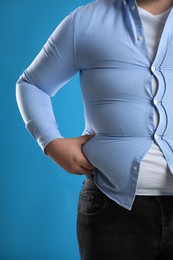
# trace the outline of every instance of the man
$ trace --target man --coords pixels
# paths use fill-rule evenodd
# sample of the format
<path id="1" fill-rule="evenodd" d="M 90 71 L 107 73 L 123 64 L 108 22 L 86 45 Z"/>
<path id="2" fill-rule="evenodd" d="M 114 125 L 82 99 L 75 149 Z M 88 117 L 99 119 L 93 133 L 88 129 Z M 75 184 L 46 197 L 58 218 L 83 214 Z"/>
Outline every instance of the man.
<path id="1" fill-rule="evenodd" d="M 173 19 L 172 0 L 164 0 L 99 0 L 78 8 L 62 21 L 55 31 L 50 37 L 42 50 L 33 62 L 20 78 L 17 84 L 17 98 L 19 107 L 27 127 L 45 152 L 49 156 L 59 165 L 67 171 L 73 174 L 87 174 L 80 196 L 78 210 L 78 237 L 81 260 L 125 260 L 129 259 L 138 260 L 172 259 L 173 255 L 173 131 L 173 90 L 172 86 L 173 78 L 173 34 L 172 25 Z M 58 130 L 51 106 L 50 98 L 79 70 L 84 106 L 86 127 L 82 136 L 75 138 L 63 138 Z"/>

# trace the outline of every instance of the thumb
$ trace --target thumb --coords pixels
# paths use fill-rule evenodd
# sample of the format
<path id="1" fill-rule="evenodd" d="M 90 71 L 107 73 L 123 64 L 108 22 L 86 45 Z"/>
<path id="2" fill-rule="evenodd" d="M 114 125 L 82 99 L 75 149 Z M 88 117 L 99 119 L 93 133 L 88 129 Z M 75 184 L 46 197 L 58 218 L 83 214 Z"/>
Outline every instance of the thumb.
<path id="1" fill-rule="evenodd" d="M 81 145 L 82 144 L 83 144 L 88 141 L 96 135 L 94 134 L 85 134 L 87 135 L 80 136 Z"/>

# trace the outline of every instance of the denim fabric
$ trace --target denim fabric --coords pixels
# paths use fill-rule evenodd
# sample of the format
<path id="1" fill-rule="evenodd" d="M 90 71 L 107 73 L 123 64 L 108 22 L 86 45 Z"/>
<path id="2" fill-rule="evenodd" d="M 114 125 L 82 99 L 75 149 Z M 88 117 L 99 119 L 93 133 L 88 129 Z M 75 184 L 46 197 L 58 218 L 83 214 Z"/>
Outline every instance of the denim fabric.
<path id="1" fill-rule="evenodd" d="M 93 178 L 87 178 L 82 188 L 80 195 L 78 207 L 78 211 L 77 228 L 78 238 L 81 260 L 162 260 L 173 260 L 173 196 L 136 196 L 132 209 L 129 211 L 107 197 L 95 186 Z"/>

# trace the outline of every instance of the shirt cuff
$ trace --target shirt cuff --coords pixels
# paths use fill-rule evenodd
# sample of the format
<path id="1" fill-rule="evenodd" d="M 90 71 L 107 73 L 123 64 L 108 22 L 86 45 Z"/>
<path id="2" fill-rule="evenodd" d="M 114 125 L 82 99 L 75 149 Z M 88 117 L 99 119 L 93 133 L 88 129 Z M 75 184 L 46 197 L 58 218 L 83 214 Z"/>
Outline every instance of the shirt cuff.
<path id="1" fill-rule="evenodd" d="M 37 142 L 41 148 L 44 153 L 45 153 L 45 148 L 48 144 L 49 143 L 55 139 L 60 138 L 64 138 L 60 133 L 58 129 L 55 125 L 51 126 L 53 125 L 46 126 L 40 130 L 37 129 L 34 125 L 33 121 L 30 121 L 26 126 L 27 129 Z"/>

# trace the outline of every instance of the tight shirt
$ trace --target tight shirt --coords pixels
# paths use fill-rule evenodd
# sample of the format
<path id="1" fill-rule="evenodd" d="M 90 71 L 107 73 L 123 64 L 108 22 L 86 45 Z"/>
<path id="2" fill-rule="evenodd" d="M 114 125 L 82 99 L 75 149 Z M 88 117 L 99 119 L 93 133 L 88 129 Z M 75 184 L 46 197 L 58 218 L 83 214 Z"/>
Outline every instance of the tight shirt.
<path id="1" fill-rule="evenodd" d="M 110 198 L 122 206 L 130 210 L 134 201 L 141 162 L 143 158 L 155 141 L 162 152 L 172 175 L 173 169 L 173 86 L 173 32 L 172 28 L 173 18 L 173 11 L 170 12 L 163 30 L 156 55 L 154 59 L 150 56 L 146 43 L 145 36 L 141 20 L 135 0 L 99 0 L 78 8 L 65 18 L 52 34 L 38 55 L 32 63 L 24 72 L 17 83 L 17 102 L 27 128 L 37 141 L 43 150 L 49 142 L 57 138 L 62 138 L 53 113 L 50 97 L 56 94 L 59 89 L 78 72 L 80 73 L 80 82 L 83 99 L 86 126 L 83 134 L 96 132 L 95 136 L 83 145 L 83 152 L 90 162 L 95 166 L 94 177 L 96 185 Z M 154 75 L 158 82 L 158 92 L 153 96 L 152 89 L 152 79 Z M 159 119 L 158 127 L 154 126 L 153 113 L 157 108 Z"/>
<path id="2" fill-rule="evenodd" d="M 136 194 L 141 195 L 166 195 L 172 193 L 173 181 L 173 176 L 170 172 L 163 154 L 158 145 L 154 142 L 149 150 L 143 159 L 140 168 L 140 173 L 138 181 L 137 190 Z M 152 59 L 155 57 L 163 29 L 168 15 L 171 9 L 159 14 L 154 15 L 145 10 L 140 7 L 138 7 L 139 12 L 142 22 L 144 30 L 147 46 Z M 154 96 L 157 91 L 157 79 L 153 76 L 152 85 L 152 90 Z M 158 126 L 159 120 L 156 108 L 154 114 L 154 124 L 156 128 Z"/>

